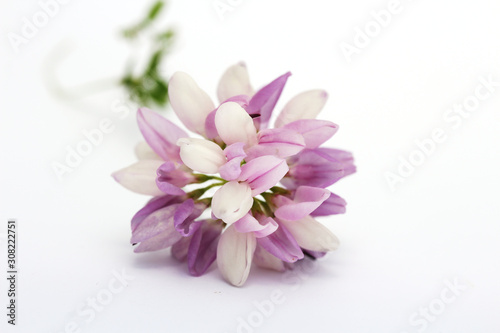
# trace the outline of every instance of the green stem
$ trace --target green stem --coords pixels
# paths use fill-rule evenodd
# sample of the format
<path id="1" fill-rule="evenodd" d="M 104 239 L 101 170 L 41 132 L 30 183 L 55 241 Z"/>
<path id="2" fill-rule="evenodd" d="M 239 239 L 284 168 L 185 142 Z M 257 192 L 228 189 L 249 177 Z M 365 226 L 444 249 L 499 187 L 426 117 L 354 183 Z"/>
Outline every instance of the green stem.
<path id="1" fill-rule="evenodd" d="M 279 194 L 285 195 L 290 193 L 290 191 L 278 186 L 275 186 L 271 188 L 270 191 L 274 193 Z"/>
<path id="2" fill-rule="evenodd" d="M 265 193 L 261 193 L 262 197 L 265 199 L 266 203 L 268 203 L 272 202 L 272 200 L 275 195 L 275 194 L 264 192 Z"/>
<path id="3" fill-rule="evenodd" d="M 267 202 L 254 198 L 254 204 L 252 208 L 253 209 L 254 209 L 258 212 L 270 217 L 273 217 L 274 215 L 272 210 Z"/>
<path id="4" fill-rule="evenodd" d="M 224 183 L 220 182 L 222 183 L 215 183 L 203 188 L 197 189 L 192 191 L 187 194 L 189 198 L 196 199 L 200 198 L 206 191 L 214 187 L 224 185 Z"/>
<path id="5" fill-rule="evenodd" d="M 223 183 L 224 183 L 228 182 L 222 178 L 214 176 L 211 176 L 203 174 L 196 174 L 194 175 L 197 181 L 197 183 L 203 183 L 210 180 L 216 180 Z"/>
<path id="6" fill-rule="evenodd" d="M 197 200 L 198 203 L 204 203 L 208 208 L 211 204 L 212 198 L 205 198 L 203 199 Z"/>
<path id="7" fill-rule="evenodd" d="M 212 179 L 212 177 L 202 174 L 195 174 L 194 176 L 196 180 L 197 183 L 203 183 Z"/>

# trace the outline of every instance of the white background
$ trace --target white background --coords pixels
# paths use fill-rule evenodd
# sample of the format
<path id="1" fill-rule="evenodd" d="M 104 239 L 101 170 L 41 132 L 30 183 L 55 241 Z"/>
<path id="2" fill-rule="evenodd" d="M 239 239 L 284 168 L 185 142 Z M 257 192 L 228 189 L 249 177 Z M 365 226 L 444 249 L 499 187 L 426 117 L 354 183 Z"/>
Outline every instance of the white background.
<path id="1" fill-rule="evenodd" d="M 238 332 L 239 318 L 256 326 L 239 332 L 266 332 L 413 333 L 426 326 L 424 332 L 500 332 L 500 291 L 499 126 L 500 86 L 455 128 L 443 118 L 448 109 L 472 96 L 482 76 L 500 82 L 500 7 L 498 1 L 401 0 L 400 12 L 348 62 L 340 47 L 342 42 L 353 44 L 357 28 L 364 29 L 373 19 L 369 12 L 387 8 L 389 1 L 233 1 L 234 7 L 220 18 L 210 1 L 172 1 L 157 28 L 173 26 L 178 30 L 175 47 L 164 68 L 166 76 L 179 69 L 188 72 L 213 98 L 219 77 L 228 66 L 244 59 L 256 89 L 289 70 L 293 73 L 278 105 L 278 110 L 294 95 L 307 89 L 324 88 L 331 96 L 321 116 L 340 125 L 340 130 L 328 144 L 354 153 L 359 171 L 330 188 L 348 201 L 347 214 L 321 220 L 341 239 L 341 248 L 298 273 L 283 278 L 281 274 L 254 269 L 243 289 L 226 284 L 214 267 L 202 278 L 189 277 L 186 266 L 171 259 L 168 251 L 135 255 L 129 243 L 129 220 L 148 198 L 127 191 L 114 182 L 109 174 L 134 162 L 133 146 L 141 140 L 132 108 L 129 114 L 113 112 L 113 102 L 126 100 L 121 89 L 104 90 L 81 100 L 56 90 L 54 76 L 68 89 L 84 94 L 82 86 L 97 79 L 119 77 L 132 51 L 119 35 L 120 29 L 137 20 L 149 5 L 149 1 L 70 1 L 16 53 L 6 36 L 10 32 L 20 34 L 24 16 L 30 20 L 41 9 L 37 1 L 2 1 L 0 6 L 1 40 L 0 203 L 2 272 L 6 270 L 5 238 L 7 218 L 18 219 L 18 326 L 6 324 L 7 283 L 3 277 L 0 284 L 1 332 L 63 332 L 76 321 L 77 332 Z M 115 128 L 72 172 L 58 179 L 51 166 L 54 161 L 64 163 L 67 146 L 75 147 L 84 137 L 81 130 L 94 129 L 103 118 L 110 118 Z M 400 157 L 407 159 L 418 148 L 414 141 L 428 139 L 435 128 L 444 129 L 447 138 L 392 191 L 384 175 L 397 172 Z M 78 314 L 89 298 L 104 295 L 117 270 L 135 278 L 92 318 Z M 282 293 L 281 302 L 264 318 L 253 302 L 269 303 L 272 292 Z M 431 305 L 439 313 L 430 320 L 411 324 L 410 317 Z M 445 281 L 460 283 L 465 289 L 442 307 L 441 295 L 451 296 Z M 147 52 L 142 43 L 136 45 L 136 53 Z"/>

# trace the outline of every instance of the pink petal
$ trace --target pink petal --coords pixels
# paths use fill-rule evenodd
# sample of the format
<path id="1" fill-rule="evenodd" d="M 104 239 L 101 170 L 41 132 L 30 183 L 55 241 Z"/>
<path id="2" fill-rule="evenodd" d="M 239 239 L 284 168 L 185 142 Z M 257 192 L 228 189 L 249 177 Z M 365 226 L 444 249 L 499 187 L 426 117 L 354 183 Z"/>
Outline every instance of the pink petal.
<path id="1" fill-rule="evenodd" d="M 217 109 L 209 113 L 206 119 L 205 124 L 205 135 L 207 139 L 214 140 L 217 142 L 220 142 L 220 138 L 216 126 L 215 121 L 215 117 Z M 243 108 L 248 107 L 249 97 L 245 95 L 238 95 L 227 99 L 221 105 L 227 102 L 235 102 Z"/>
<path id="2" fill-rule="evenodd" d="M 183 138 L 178 140 L 177 144 L 180 146 L 180 156 L 183 163 L 194 171 L 211 174 L 218 173 L 220 167 L 226 163 L 226 158 L 221 148 L 215 143 L 211 141 L 197 138 Z"/>
<path id="3" fill-rule="evenodd" d="M 147 142 L 143 141 L 137 144 L 134 149 L 134 152 L 138 160 L 164 160 L 159 156 L 158 156 L 148 144 Z"/>
<path id="4" fill-rule="evenodd" d="M 217 94 L 218 98 L 221 103 L 234 96 L 239 95 L 246 95 L 251 96 L 254 92 L 252 87 L 250 83 L 248 72 L 246 66 L 243 62 L 241 62 L 228 68 L 222 76 L 219 83 L 217 90 Z"/>
<path id="5" fill-rule="evenodd" d="M 321 252 L 326 252 L 336 250 L 339 245 L 339 240 L 331 231 L 313 218 L 309 216 L 305 218 L 297 221 L 290 221 L 280 220 L 280 223 L 284 224 L 293 236 L 302 249 Z"/>
<path id="6" fill-rule="evenodd" d="M 307 203 L 312 202 L 320 204 L 327 199 L 330 195 L 330 191 L 326 190 L 326 189 L 308 186 L 301 186 L 297 188 L 294 197 L 294 201 L 298 203 Z"/>
<path id="7" fill-rule="evenodd" d="M 274 232 L 278 229 L 278 224 L 272 218 L 268 217 L 264 218 L 260 221 L 258 220 L 250 214 L 246 214 L 244 217 L 234 223 L 236 230 L 241 233 L 252 232 L 255 234 L 256 238 L 266 237 Z"/>
<path id="8" fill-rule="evenodd" d="M 196 276 L 200 276 L 205 273 L 210 266 L 216 259 L 218 243 L 223 229 L 222 223 L 209 220 L 201 222 L 202 226 L 195 231 L 192 238 L 187 255 L 188 263 L 188 268 L 191 275 Z"/>
<path id="9" fill-rule="evenodd" d="M 215 115 L 217 110 L 212 110 L 207 116 L 205 120 L 205 137 L 210 140 L 215 140 L 218 136 L 218 134 L 217 129 L 215 125 Z"/>
<path id="10" fill-rule="evenodd" d="M 177 231 L 174 226 L 173 217 L 177 208 L 178 204 L 175 204 L 158 210 L 151 214 L 139 224 L 134 231 L 131 239 L 131 243 L 141 243 L 134 250 L 134 252 L 140 252 L 153 251 L 169 247 L 179 241 L 182 237 Z"/>
<path id="11" fill-rule="evenodd" d="M 232 224 L 247 214 L 253 204 L 253 199 L 251 194 L 251 190 L 249 185 L 245 183 L 239 183 L 236 181 L 230 181 L 216 191 L 212 199 L 212 212 L 214 216 L 222 220 L 228 224 Z"/>
<path id="12" fill-rule="evenodd" d="M 286 269 L 285 265 L 283 261 L 277 258 L 268 252 L 261 246 L 257 243 L 256 249 L 254 253 L 253 261 L 258 266 L 262 268 L 273 270 L 280 272 L 284 272 Z"/>
<path id="13" fill-rule="evenodd" d="M 229 226 L 223 233 L 219 241 L 217 249 L 217 265 L 225 280 L 236 286 L 242 286 L 247 280 L 250 270 L 253 256 L 256 246 L 256 240 L 253 233 L 241 233 L 237 232 L 234 226 Z"/>
<path id="14" fill-rule="evenodd" d="M 180 261 L 184 261 L 186 260 L 189 247 L 192 237 L 192 235 L 187 237 L 183 237 L 178 241 L 172 245 L 171 250 L 171 255 L 175 258 Z"/>
<path id="15" fill-rule="evenodd" d="M 293 201 L 280 196 L 276 200 L 283 200 L 280 202 L 275 200 L 275 204 L 280 204 L 275 212 L 275 216 L 283 220 L 295 221 L 303 218 L 307 216 L 320 206 L 322 202 L 326 200 L 330 195 L 330 191 L 320 188 L 305 186 L 301 186 L 295 191 L 295 196 Z"/>
<path id="16" fill-rule="evenodd" d="M 169 94 L 169 99 L 173 109 L 177 116 L 189 130 L 204 135 L 205 133 L 205 121 L 209 113 L 216 108 L 208 95 L 204 92 L 188 74 L 181 72 L 174 73 L 169 82 L 168 92 Z"/>
<path id="17" fill-rule="evenodd" d="M 227 102 L 234 102 L 241 106 L 242 108 L 246 109 L 248 106 L 250 99 L 251 98 L 247 95 L 235 95 L 221 102 L 221 105 Z"/>
<path id="18" fill-rule="evenodd" d="M 314 119 L 320 112 L 326 103 L 329 94 L 322 90 L 310 90 L 297 95 L 287 103 L 275 122 L 275 127 L 281 127 L 291 122 L 301 119 Z"/>
<path id="19" fill-rule="evenodd" d="M 339 196 L 333 193 L 331 193 L 330 197 L 326 200 L 315 210 L 309 215 L 314 216 L 327 216 L 335 214 L 341 214 L 345 213 L 347 204 L 345 200 Z"/>
<path id="20" fill-rule="evenodd" d="M 146 141 L 158 156 L 165 160 L 180 161 L 179 152 L 179 147 L 175 144 L 179 138 L 189 137 L 188 136 L 185 131 L 179 128 L 179 127 L 155 112 L 145 108 L 139 108 L 137 115 L 137 120 L 139 128 Z"/>
<path id="21" fill-rule="evenodd" d="M 302 135 L 305 141 L 306 148 L 316 148 L 318 147 L 332 137 L 336 133 L 338 129 L 337 125 L 329 121 L 320 120 L 312 119 L 302 119 L 304 120 L 299 120 L 286 124 L 284 128 L 296 131 Z"/>
<path id="22" fill-rule="evenodd" d="M 193 199 L 188 199 L 179 205 L 174 215 L 174 225 L 177 231 L 184 237 L 190 236 L 197 230 L 198 230 L 201 224 L 199 221 L 195 221 L 204 211 L 207 207 L 206 204 L 200 202 L 194 203 Z"/>
<path id="23" fill-rule="evenodd" d="M 244 158 L 245 157 L 240 157 L 231 160 L 227 162 L 227 163 L 220 167 L 219 171 L 222 178 L 229 181 L 236 180 L 239 176 L 241 173 L 241 162 Z"/>
<path id="24" fill-rule="evenodd" d="M 276 185 L 288 171 L 288 167 L 285 160 L 272 156 L 261 156 L 250 161 L 242 166 L 242 172 L 239 178 L 240 181 L 246 181 L 252 190 L 252 196 L 255 196 L 265 191 Z"/>
<path id="25" fill-rule="evenodd" d="M 134 215 L 131 222 L 131 228 L 133 233 L 138 226 L 151 214 L 158 210 L 167 206 L 168 205 L 181 203 L 181 202 L 186 199 L 178 196 L 164 195 L 162 196 L 154 197 L 141 209 Z"/>
<path id="26" fill-rule="evenodd" d="M 285 158 L 299 153 L 305 146 L 305 142 L 303 136 L 299 133 L 297 131 L 283 128 L 277 129 L 267 129 L 259 131 L 258 138 L 258 144 L 249 148 L 247 152 L 249 159 L 252 159 L 260 156 L 269 155 L 273 155 L 280 158 Z"/>
<path id="27" fill-rule="evenodd" d="M 238 142 L 228 146 L 224 149 L 224 153 L 227 159 L 229 160 L 240 157 L 245 157 L 246 155 L 244 148 L 245 144 L 242 142 Z"/>
<path id="28" fill-rule="evenodd" d="M 288 79 L 291 75 L 291 73 L 287 72 L 259 90 L 252 98 L 247 109 L 248 113 L 252 115 L 259 115 L 258 119 L 261 124 L 260 129 L 267 128 L 268 123 L 271 116 L 274 108 L 277 102 Z"/>
<path id="29" fill-rule="evenodd" d="M 141 242 L 160 234 L 166 232 L 170 233 L 173 229 L 177 234 L 173 221 L 175 213 L 177 209 L 180 204 L 173 204 L 157 210 L 146 217 L 135 229 L 132 234 L 131 243 L 136 243 Z"/>
<path id="30" fill-rule="evenodd" d="M 348 152 L 340 150 L 327 148 L 317 148 L 315 149 L 305 149 L 295 156 L 288 159 L 288 163 L 290 163 L 290 170 L 286 177 L 281 182 L 286 188 L 293 189 L 301 185 L 305 185 L 325 188 L 331 185 L 340 179 L 356 171 L 353 160 L 352 154 Z"/>
<path id="31" fill-rule="evenodd" d="M 181 168 L 169 161 L 161 165 L 157 170 L 157 175 L 156 184 L 160 190 L 167 194 L 176 195 L 181 195 L 186 194 L 181 188 L 192 182 L 196 180 L 192 173 L 184 171 L 182 166 Z"/>
<path id="32" fill-rule="evenodd" d="M 260 245 L 270 253 L 274 256 L 286 262 L 292 263 L 305 257 L 300 247 L 297 242 L 293 236 L 287 229 L 283 224 L 280 224 L 278 229 L 272 234 L 266 237 L 256 239 L 259 245 Z"/>
<path id="33" fill-rule="evenodd" d="M 164 194 L 158 187 L 156 183 L 156 171 L 164 162 L 160 160 L 144 160 L 133 164 L 130 166 L 113 173 L 112 176 L 116 181 L 126 188 L 137 193 L 155 196 L 159 196 Z"/>
<path id="34" fill-rule="evenodd" d="M 248 113 L 238 104 L 234 102 L 228 102 L 222 104 L 218 109 L 215 116 L 215 124 L 220 138 L 228 145 L 230 145 L 238 142 L 242 142 L 248 145 L 252 145 L 256 143 L 257 137 L 256 129 L 252 119 Z"/>
<path id="35" fill-rule="evenodd" d="M 171 246 L 181 239 L 183 237 L 179 233 L 175 232 L 171 232 L 170 231 L 153 237 L 140 243 L 139 245 L 134 248 L 134 252 L 137 253 L 155 251 L 167 248 Z"/>
<path id="36" fill-rule="evenodd" d="M 241 142 L 238 142 L 228 146 L 224 149 L 224 153 L 228 161 L 228 162 L 219 168 L 219 172 L 221 177 L 229 181 L 235 180 L 240 176 L 241 172 L 241 163 L 246 156 L 247 156 L 243 148 L 245 144 Z"/>

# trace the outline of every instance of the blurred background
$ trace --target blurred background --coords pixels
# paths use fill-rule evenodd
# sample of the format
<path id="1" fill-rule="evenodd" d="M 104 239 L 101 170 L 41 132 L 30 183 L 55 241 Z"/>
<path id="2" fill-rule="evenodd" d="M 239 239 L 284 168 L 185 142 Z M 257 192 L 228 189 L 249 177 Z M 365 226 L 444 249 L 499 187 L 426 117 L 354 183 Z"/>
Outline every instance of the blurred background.
<path id="1" fill-rule="evenodd" d="M 2 313 L 2 332 L 298 332 L 465 332 L 499 333 L 500 287 L 499 129 L 500 123 L 500 3 L 489 0 L 469 2 L 417 0 L 304 1 L 224 0 L 186 1 L 170 0 L 135 38 L 124 37 L 123 31 L 141 24 L 150 11 L 154 1 L 33 0 L 0 2 L 0 81 L 1 121 L 0 203 L 2 267 L 6 273 L 6 223 L 11 217 L 18 220 L 18 318 L 14 328 Z M 162 49 L 161 60 L 152 70 L 161 93 L 161 83 L 177 70 L 188 72 L 215 101 L 218 80 L 228 66 L 245 60 L 254 88 L 259 88 L 290 69 L 292 74 L 277 106 L 277 111 L 298 92 L 319 88 L 327 90 L 330 98 L 320 117 L 337 123 L 341 128 L 327 145 L 353 152 L 359 172 L 333 185 L 330 190 L 348 200 L 347 213 L 320 220 L 341 239 L 341 249 L 286 275 L 254 269 L 243 289 L 227 285 L 214 267 L 204 277 L 194 278 L 165 251 L 135 255 L 129 243 L 131 217 L 149 198 L 122 189 L 109 174 L 136 161 L 132 150 L 141 137 L 135 122 L 136 107 L 144 103 L 130 94 L 122 80 L 129 77 L 129 88 L 145 87 L 133 79 L 144 77 L 154 53 Z M 148 91 L 153 108 L 173 121 L 173 112 L 157 90 Z M 86 135 L 96 128 L 104 132 L 102 139 L 85 146 Z M 7 304 L 7 280 L 1 279 L 1 304 Z M 79 159 L 72 155 L 77 148 L 85 152 Z"/>

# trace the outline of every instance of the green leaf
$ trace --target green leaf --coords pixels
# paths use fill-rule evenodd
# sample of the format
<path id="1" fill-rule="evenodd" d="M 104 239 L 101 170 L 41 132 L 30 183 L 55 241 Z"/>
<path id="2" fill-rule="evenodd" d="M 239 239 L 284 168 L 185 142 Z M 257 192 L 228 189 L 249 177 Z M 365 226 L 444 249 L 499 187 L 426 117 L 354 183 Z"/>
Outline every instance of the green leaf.
<path id="1" fill-rule="evenodd" d="M 137 24 L 129 28 L 124 30 L 123 33 L 124 37 L 132 39 L 136 37 L 141 31 L 150 26 L 152 22 L 156 19 L 164 6 L 164 1 L 156 1 L 149 10 L 147 16 L 141 21 Z"/>
<path id="2" fill-rule="evenodd" d="M 169 29 L 165 31 L 158 34 L 157 33 L 156 39 L 159 41 L 165 42 L 169 42 L 173 37 L 175 33 L 173 29 Z"/>
<path id="3" fill-rule="evenodd" d="M 167 105 L 168 101 L 168 80 L 161 75 L 160 68 L 171 44 L 175 33 L 173 29 L 169 28 L 158 33 L 151 33 L 150 36 L 152 44 L 152 52 L 144 70 L 137 76 L 133 76 L 133 65 L 127 72 L 121 81 L 121 85 L 128 91 L 131 99 L 142 105 L 150 107 L 158 106 L 163 107 Z M 134 38 L 155 20 L 165 5 L 165 1 L 156 1 L 150 8 L 146 16 L 142 21 L 128 29 L 123 31 L 124 36 L 128 38 Z"/>
<path id="4" fill-rule="evenodd" d="M 162 1 L 157 1 L 151 8 L 148 15 L 148 19 L 151 21 L 153 21 L 158 15 L 161 11 L 164 6 L 164 2 Z"/>

